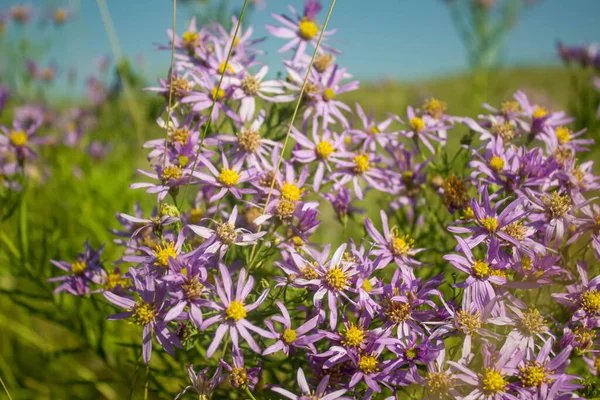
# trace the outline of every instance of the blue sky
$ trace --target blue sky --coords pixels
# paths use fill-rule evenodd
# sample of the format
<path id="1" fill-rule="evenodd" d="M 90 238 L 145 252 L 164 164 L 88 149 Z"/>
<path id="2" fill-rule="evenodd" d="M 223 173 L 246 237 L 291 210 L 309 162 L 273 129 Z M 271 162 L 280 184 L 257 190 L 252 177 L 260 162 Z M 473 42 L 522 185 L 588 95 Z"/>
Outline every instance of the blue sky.
<path id="1" fill-rule="evenodd" d="M 465 54 L 462 44 L 453 28 L 447 7 L 439 0 L 338 0 L 329 27 L 338 29 L 338 33 L 331 43 L 345 53 L 337 59 L 356 77 L 368 80 L 387 78 L 407 80 L 453 73 L 466 68 Z M 502 59 L 504 64 L 554 64 L 558 62 L 555 53 L 555 42 L 558 38 L 569 44 L 600 42 L 600 25 L 597 20 L 600 13 L 600 0 L 543 0 L 526 11 L 509 37 Z M 167 0 L 107 0 L 108 5 L 123 52 L 131 57 L 140 54 L 145 58 L 144 73 L 153 79 L 159 74 L 165 73 L 170 61 L 170 52 L 155 50 L 154 43 L 167 43 L 166 29 L 172 25 L 172 2 Z M 110 44 L 95 0 L 65 1 L 54 0 L 52 4 L 79 7 L 78 19 L 58 31 L 45 29 L 42 36 L 54 38 L 53 44 L 46 54 L 46 59 L 56 61 L 65 72 L 70 66 L 76 66 L 80 76 L 92 72 L 92 59 L 103 54 L 111 54 Z M 301 10 L 304 1 L 296 0 L 266 0 L 266 8 L 255 12 L 250 19 L 256 30 L 256 36 L 268 36 L 264 24 L 274 22 L 270 14 L 286 12 L 288 3 Z M 270 38 L 260 46 L 269 53 L 260 60 L 278 69 L 281 58 L 275 51 L 286 42 L 277 38 Z M 182 31 L 189 21 L 190 11 L 183 6 L 178 9 L 178 32 Z M 324 21 L 329 1 L 323 0 L 325 9 L 320 13 L 320 21 Z M 19 2 L 3 0 L 0 9 Z M 243 0 L 230 0 L 238 9 Z M 39 8 L 48 3 L 39 1 L 32 6 Z M 30 28 L 30 34 L 40 35 L 36 28 Z"/>

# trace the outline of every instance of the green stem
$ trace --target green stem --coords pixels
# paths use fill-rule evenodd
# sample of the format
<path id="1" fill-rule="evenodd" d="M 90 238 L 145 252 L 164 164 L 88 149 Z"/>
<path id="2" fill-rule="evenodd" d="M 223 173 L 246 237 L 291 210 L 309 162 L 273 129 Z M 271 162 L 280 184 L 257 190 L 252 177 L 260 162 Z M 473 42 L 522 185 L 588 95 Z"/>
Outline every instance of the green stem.
<path id="1" fill-rule="evenodd" d="M 252 400 L 256 400 L 257 399 L 253 396 L 248 387 L 246 387 L 245 390 L 248 395 L 249 395 Z"/>

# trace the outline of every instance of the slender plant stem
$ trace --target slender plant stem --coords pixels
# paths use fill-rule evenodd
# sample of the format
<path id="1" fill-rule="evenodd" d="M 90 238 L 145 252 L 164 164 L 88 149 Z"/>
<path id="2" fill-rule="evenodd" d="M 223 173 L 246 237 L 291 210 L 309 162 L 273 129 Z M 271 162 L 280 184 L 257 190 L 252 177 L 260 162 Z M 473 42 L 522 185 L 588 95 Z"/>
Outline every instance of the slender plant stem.
<path id="1" fill-rule="evenodd" d="M 192 178 L 192 174 L 196 167 L 198 162 L 198 158 L 202 149 L 205 138 L 212 121 L 212 115 L 217 100 L 217 96 L 219 92 L 229 65 L 229 61 L 233 51 L 235 40 L 237 37 L 245 12 L 247 6 L 248 0 L 244 0 L 244 3 L 236 27 L 225 62 L 224 67 L 222 72 L 215 92 L 216 94 L 211 105 L 208 117 L 199 145 L 189 177 L 185 187 L 183 195 L 180 201 L 181 202 L 178 207 L 180 211 L 187 194 L 190 183 Z"/>
<path id="2" fill-rule="evenodd" d="M 277 177 L 287 146 L 292 128 L 299 110 L 300 106 L 313 65 L 315 59 L 331 15 L 337 0 L 332 0 L 325 22 L 322 29 L 305 76 L 301 90 L 292 116 L 284 142 L 282 150 L 275 169 L 275 175 L 272 180 L 263 211 L 263 215 L 265 214 L 269 204 Z M 257 244 L 254 244 L 250 256 L 250 265 L 255 255 L 255 253 Z M 262 226 L 259 226 L 258 231 L 260 233 Z"/>
<path id="3" fill-rule="evenodd" d="M 12 400 L 12 398 L 4 382 L 0 376 L 0 383 L 4 389 L 4 390 L 6 393 L 9 399 L 10 400 Z"/>
<path id="4" fill-rule="evenodd" d="M 256 400 L 256 399 L 250 391 L 248 387 L 246 387 L 245 390 L 248 395 L 249 395 L 252 400 Z"/>
<path id="5" fill-rule="evenodd" d="M 169 91 L 167 117 L 166 131 L 165 138 L 165 146 L 162 167 L 163 165 L 163 171 L 166 165 L 167 153 L 167 144 L 169 131 L 171 120 L 172 102 L 173 88 L 174 66 L 174 44 L 176 32 L 176 18 L 177 0 L 173 0 L 173 13 L 172 34 L 171 43 L 172 41 L 171 52 L 171 64 L 170 68 Z"/>

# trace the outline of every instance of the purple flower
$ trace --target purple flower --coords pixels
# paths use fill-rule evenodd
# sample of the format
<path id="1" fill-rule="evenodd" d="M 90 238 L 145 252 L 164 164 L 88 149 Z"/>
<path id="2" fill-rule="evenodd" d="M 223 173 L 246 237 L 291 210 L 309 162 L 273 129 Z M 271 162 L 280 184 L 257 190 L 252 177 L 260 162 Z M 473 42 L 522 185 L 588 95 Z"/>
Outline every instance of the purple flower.
<path id="1" fill-rule="evenodd" d="M 364 112 L 361 106 L 357 103 L 356 106 L 356 111 L 362 124 L 362 129 L 353 129 L 349 130 L 349 134 L 353 136 L 354 141 L 361 143 L 364 151 L 368 150 L 372 151 L 376 151 L 376 144 L 378 144 L 382 147 L 384 147 L 391 141 L 395 141 L 398 132 L 385 132 L 394 119 L 390 117 L 378 123 L 375 122 L 373 115 L 373 111 L 372 109 L 367 117 Z"/>
<path id="2" fill-rule="evenodd" d="M 177 400 L 182 396 L 190 389 L 198 395 L 199 399 L 207 398 L 208 399 L 212 396 L 216 388 L 225 378 L 225 376 L 222 372 L 222 365 L 220 365 L 216 368 L 215 372 L 211 378 L 208 377 L 209 368 L 201 369 L 196 374 L 191 364 L 186 367 L 192 385 L 186 386 L 173 400 Z"/>
<path id="3" fill-rule="evenodd" d="M 93 249 L 86 240 L 84 249 L 84 253 L 79 254 L 78 259 L 70 263 L 63 261 L 50 260 L 52 264 L 61 269 L 71 274 L 69 275 L 56 277 L 48 279 L 48 282 L 60 282 L 60 285 L 55 288 L 54 293 L 65 291 L 70 294 L 77 295 L 81 295 L 90 293 L 90 284 L 102 284 L 103 268 L 100 258 L 105 246 L 101 246 L 97 251 Z"/>
<path id="4" fill-rule="evenodd" d="M 181 343 L 175 334 L 169 330 L 166 323 L 163 319 L 167 310 L 167 304 L 165 301 L 167 293 L 166 285 L 158 281 L 155 281 L 153 276 L 148 274 L 144 276 L 134 268 L 130 268 L 129 275 L 134 285 L 134 290 L 139 296 L 139 300 L 136 301 L 130 297 L 126 297 L 107 291 L 104 292 L 104 296 L 112 303 L 127 310 L 127 311 L 113 315 L 107 318 L 109 320 L 115 320 L 131 318 L 136 325 L 143 326 L 143 334 L 142 338 L 143 350 L 143 359 L 147 365 L 150 360 L 152 349 L 152 336 L 153 332 L 159 343 L 167 353 L 174 355 L 173 346 L 181 348 Z"/>
<path id="5" fill-rule="evenodd" d="M 229 378 L 229 383 L 235 388 L 248 388 L 253 391 L 260 378 L 261 370 L 260 363 L 257 367 L 249 368 L 245 368 L 243 355 L 239 349 L 234 349 L 232 356 L 233 365 L 231 365 L 222 360 L 219 361 L 220 366 L 226 369 L 230 373 Z"/>
<path id="6" fill-rule="evenodd" d="M 449 126 L 445 125 L 444 122 L 437 120 L 428 115 L 424 115 L 421 117 L 417 116 L 413 108 L 409 106 L 407 110 L 408 125 L 410 126 L 410 130 L 400 132 L 401 135 L 413 139 L 413 140 L 418 149 L 421 141 L 434 155 L 436 153 L 435 149 L 430 141 L 442 143 L 444 146 L 446 141 L 444 135 Z M 404 123 L 398 116 L 392 116 L 401 123 Z"/>
<path id="7" fill-rule="evenodd" d="M 324 375 L 315 391 L 311 390 L 303 371 L 300 367 L 297 373 L 297 381 L 301 391 L 301 395 L 296 395 L 285 389 L 275 386 L 270 388 L 271 390 L 284 396 L 289 399 L 296 400 L 305 400 L 311 398 L 322 400 L 350 400 L 352 397 L 342 396 L 349 390 L 343 389 L 327 393 L 327 390 L 330 379 L 330 375 Z"/>
<path id="8" fill-rule="evenodd" d="M 263 355 L 267 355 L 281 351 L 287 356 L 290 354 L 290 347 L 301 349 L 305 351 L 314 350 L 312 344 L 323 336 L 318 334 L 308 335 L 308 333 L 315 329 L 319 321 L 320 316 L 318 315 L 310 319 L 295 329 L 292 329 L 292 325 L 291 318 L 286 308 L 280 301 L 276 301 L 276 305 L 280 309 L 282 316 L 276 316 L 272 317 L 272 321 L 268 320 L 265 322 L 272 333 L 273 337 L 277 339 L 276 343 L 270 346 L 264 350 Z M 281 333 L 275 329 L 273 322 L 277 322 L 283 325 L 284 330 Z"/>
<path id="9" fill-rule="evenodd" d="M 267 338 L 273 338 L 271 333 L 254 325 L 246 319 L 247 313 L 252 311 L 259 307 L 265 299 L 269 291 L 265 290 L 256 301 L 250 304 L 244 303 L 251 291 L 254 283 L 254 278 L 250 275 L 246 283 L 246 269 L 240 269 L 237 284 L 237 289 L 235 289 L 229 270 L 224 264 L 220 263 L 219 269 L 222 282 L 215 276 L 216 301 L 207 302 L 207 307 L 214 310 L 219 314 L 205 320 L 201 326 L 201 330 L 205 330 L 214 324 L 219 323 L 211 343 L 207 350 L 206 357 L 210 358 L 218 348 L 226 333 L 229 332 L 231 338 L 234 351 L 239 350 L 239 335 L 245 340 L 254 352 L 261 354 L 260 348 L 248 330 Z"/>
<path id="10" fill-rule="evenodd" d="M 228 161 L 223 153 L 221 159 L 223 164 L 220 173 L 211 162 L 200 154 L 199 161 L 209 170 L 210 174 L 198 171 L 193 171 L 193 176 L 204 182 L 220 189 L 217 193 L 210 198 L 209 202 L 214 202 L 224 197 L 228 192 L 241 201 L 243 194 L 251 194 L 256 192 L 248 188 L 239 188 L 238 185 L 250 181 L 255 177 L 247 170 L 242 170 L 243 159 L 240 159 L 232 165 Z"/>

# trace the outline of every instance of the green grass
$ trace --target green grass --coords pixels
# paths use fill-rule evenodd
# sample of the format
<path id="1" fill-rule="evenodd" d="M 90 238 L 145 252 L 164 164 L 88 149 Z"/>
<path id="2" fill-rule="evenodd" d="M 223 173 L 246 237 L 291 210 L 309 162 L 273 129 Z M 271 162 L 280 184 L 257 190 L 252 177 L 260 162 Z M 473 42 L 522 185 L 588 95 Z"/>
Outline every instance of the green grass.
<path id="1" fill-rule="evenodd" d="M 130 190 L 127 185 L 138 180 L 135 169 L 146 167 L 146 150 L 141 148 L 125 103 L 117 102 L 106 106 L 102 112 L 98 127 L 88 134 L 86 141 L 100 140 L 112 143 L 112 150 L 104 160 L 92 160 L 84 151 L 57 146 L 43 151 L 40 171 L 43 181 L 33 182 L 25 191 L 22 208 L 0 227 L 0 374 L 15 399 L 114 399 L 143 398 L 146 371 L 139 361 L 141 330 L 121 322 L 108 322 L 103 319 L 114 310 L 99 295 L 82 298 L 52 294 L 53 286 L 45 281 L 60 272 L 49 263 L 50 259 L 72 260 L 88 237 L 94 248 L 106 242 L 104 258 L 108 263 L 119 257 L 120 249 L 111 242 L 113 238 L 107 229 L 118 228 L 115 212 L 131 212 L 134 202 L 140 201 L 148 213 L 155 198 L 139 190 Z M 360 90 L 339 97 L 350 104 L 358 102 L 367 110 L 373 107 L 377 116 L 384 117 L 387 111 L 403 116 L 408 103 L 419 107 L 425 99 L 433 96 L 449 103 L 449 114 L 475 116 L 483 110 L 472 100 L 477 84 L 471 76 L 462 74 L 428 81 L 404 83 L 388 82 L 364 85 Z M 569 77 L 565 70 L 552 68 L 521 68 L 495 72 L 487 90 L 486 100 L 494 106 L 507 99 L 519 88 L 525 90 L 538 103 L 553 109 L 565 108 L 568 101 Z M 203 363 L 201 357 L 180 353 L 176 361 L 156 350 L 150 373 L 150 398 L 164 398 L 155 394 L 155 389 L 174 395 L 185 382 L 184 363 Z M 140 133 L 143 139 L 158 138 L 165 134 L 154 123 L 161 101 L 140 97 L 139 102 L 147 119 Z M 326 211 L 319 238 L 331 240 L 331 231 L 336 231 L 333 242 L 342 240 L 339 227 Z M 360 240 L 362 233 L 356 224 L 347 233 Z M 453 143 L 454 149 L 461 131 L 457 129 Z M 373 220 L 380 221 L 376 213 L 370 213 Z"/>

